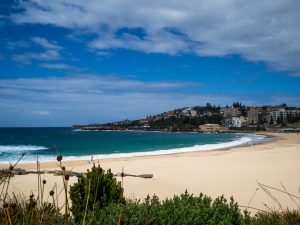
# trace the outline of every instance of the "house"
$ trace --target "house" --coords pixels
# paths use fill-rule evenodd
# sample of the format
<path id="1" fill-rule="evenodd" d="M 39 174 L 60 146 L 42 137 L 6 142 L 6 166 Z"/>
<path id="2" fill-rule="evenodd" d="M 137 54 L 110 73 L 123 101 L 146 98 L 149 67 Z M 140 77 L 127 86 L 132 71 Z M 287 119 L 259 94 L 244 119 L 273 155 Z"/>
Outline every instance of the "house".
<path id="1" fill-rule="evenodd" d="M 261 112 L 261 108 L 257 107 L 251 107 L 248 111 L 247 116 L 248 114 L 247 119 L 248 123 L 251 124 L 258 124 L 259 118 L 259 113 Z"/>
<path id="2" fill-rule="evenodd" d="M 280 108 L 276 110 L 273 110 L 271 113 L 271 114 L 274 125 L 275 124 L 285 121 L 286 121 L 288 112 L 285 108 Z"/>
<path id="3" fill-rule="evenodd" d="M 222 130 L 220 125 L 218 124 L 204 124 L 199 126 L 199 131 L 202 132 L 220 132 Z"/>
<path id="4" fill-rule="evenodd" d="M 176 115 L 175 111 L 169 111 L 164 113 L 161 115 L 165 118 L 164 119 L 172 118 L 170 117 L 175 117 Z"/>
<path id="5" fill-rule="evenodd" d="M 179 113 L 180 118 L 181 117 L 190 117 L 191 115 L 190 116 L 190 112 L 189 108 L 187 108 L 183 110 Z"/>
<path id="6" fill-rule="evenodd" d="M 225 126 L 228 127 L 242 127 L 242 123 L 244 122 L 244 117 L 230 117 L 232 118 L 227 118 L 225 121 Z"/>
<path id="7" fill-rule="evenodd" d="M 149 120 L 147 119 L 142 119 L 137 122 L 140 124 L 148 124 L 149 122 Z"/>
<path id="8" fill-rule="evenodd" d="M 296 107 L 287 107 L 286 110 L 288 115 L 293 116 L 291 117 L 296 117 L 300 114 L 300 110 Z"/>
<path id="9" fill-rule="evenodd" d="M 197 111 L 192 109 L 191 108 L 190 113 L 191 117 L 196 117 L 197 115 Z"/>
<path id="10" fill-rule="evenodd" d="M 225 108 L 222 110 L 223 114 L 224 117 L 227 118 L 231 117 L 235 117 L 239 116 L 241 112 L 240 113 L 240 108 L 236 107 L 231 107 L 229 108 Z"/>
<path id="11" fill-rule="evenodd" d="M 271 111 L 267 109 L 268 110 L 264 110 L 264 108 L 261 113 L 259 115 L 259 120 L 260 124 L 270 124 L 271 122 Z"/>

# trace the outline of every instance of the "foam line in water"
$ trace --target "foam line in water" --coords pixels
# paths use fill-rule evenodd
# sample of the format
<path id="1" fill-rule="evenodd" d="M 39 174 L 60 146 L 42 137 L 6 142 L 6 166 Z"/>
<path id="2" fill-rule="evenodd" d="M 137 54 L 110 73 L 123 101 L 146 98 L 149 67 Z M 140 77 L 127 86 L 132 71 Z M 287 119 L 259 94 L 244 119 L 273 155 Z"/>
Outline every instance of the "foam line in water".
<path id="1" fill-rule="evenodd" d="M 191 152 L 195 152 L 208 151 L 228 148 L 253 142 L 255 140 L 264 138 L 265 136 L 260 135 L 256 137 L 253 135 L 247 135 L 245 138 L 245 136 L 233 141 L 213 144 L 195 145 L 191 147 L 176 148 L 174 149 L 162 150 L 142 152 L 123 153 L 101 154 L 96 155 L 77 156 L 64 156 L 63 159 L 66 160 L 90 160 L 92 156 L 93 156 L 94 159 L 100 159 L 98 160 L 104 159 L 123 158 L 127 157 L 146 156 L 166 155 L 171 154 Z M 40 160 L 43 162 L 47 162 L 54 161 L 56 157 L 54 156 L 40 156 Z M 26 158 L 28 159 L 21 161 L 24 163 L 34 162 L 34 159 Z M 5 162 L 0 162 L 1 163 L 7 163 Z"/>
<path id="2" fill-rule="evenodd" d="M 44 150 L 49 149 L 46 147 L 42 146 L 26 145 L 0 145 L 0 153 L 21 152 L 31 151 Z"/>

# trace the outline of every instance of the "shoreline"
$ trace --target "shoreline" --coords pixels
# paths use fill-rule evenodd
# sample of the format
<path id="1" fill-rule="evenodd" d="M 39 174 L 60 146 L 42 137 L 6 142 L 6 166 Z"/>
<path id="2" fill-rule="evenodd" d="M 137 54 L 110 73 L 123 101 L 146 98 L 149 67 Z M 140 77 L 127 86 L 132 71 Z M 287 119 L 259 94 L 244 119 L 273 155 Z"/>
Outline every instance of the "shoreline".
<path id="1" fill-rule="evenodd" d="M 198 152 L 224 151 L 229 149 L 238 147 L 247 146 L 254 144 L 261 144 L 266 142 L 275 141 L 270 139 L 275 137 L 268 134 L 264 134 L 260 132 L 254 133 L 245 133 L 239 132 L 235 135 L 243 135 L 243 136 L 231 141 L 225 142 L 216 143 L 208 144 L 196 144 L 193 146 L 182 147 L 176 148 L 155 150 L 151 151 L 146 151 L 128 152 L 124 153 L 120 152 L 116 153 L 100 154 L 93 155 L 73 156 L 63 156 L 66 161 L 86 161 L 92 158 L 95 160 L 100 160 L 125 159 L 135 157 L 143 157 L 158 156 L 178 154 Z M 53 159 L 44 159 L 40 159 L 40 163 L 51 163 L 56 162 L 56 156 L 53 156 Z M 36 160 L 23 160 L 20 164 L 32 164 L 36 165 Z M 9 165 L 9 162 L 0 162 L 0 168 L 2 168 L 6 165 Z M 241 140 L 245 138 L 249 138 L 252 140 L 243 141 Z M 264 136 L 259 140 L 254 138 L 259 136 Z M 145 131 L 148 132 L 154 132 L 152 131 Z M 181 133 L 180 131 L 175 133 Z M 192 131 L 187 133 L 193 133 Z M 46 156 L 48 158 L 51 156 Z"/>
<path id="2" fill-rule="evenodd" d="M 105 170 L 111 168 L 113 173 L 120 173 L 124 167 L 124 173 L 135 174 L 153 174 L 153 179 L 146 179 L 129 177 L 125 177 L 123 184 L 126 198 L 143 200 L 146 196 L 155 194 L 162 199 L 171 197 L 175 194 L 180 194 L 187 190 L 195 195 L 199 195 L 201 192 L 214 198 L 223 195 L 228 199 L 232 196 L 240 205 L 247 206 L 255 191 L 258 187 L 257 181 L 282 190 L 281 183 L 284 184 L 288 191 L 293 194 L 299 196 L 298 188 L 300 185 L 300 135 L 285 133 L 268 133 L 260 132 L 257 134 L 270 135 L 273 141 L 263 143 L 254 145 L 239 146 L 231 147 L 225 150 L 216 150 L 197 152 L 180 153 L 167 155 L 149 156 L 109 159 L 100 160 L 100 164 Z M 31 174 L 29 175 L 18 175 L 12 178 L 12 187 L 10 187 L 10 192 L 22 192 L 27 195 L 32 192 L 36 193 L 37 175 Z M 250 206 L 265 210 L 264 202 L 273 209 L 278 209 L 278 207 L 269 196 L 260 189 L 251 202 Z M 76 172 L 84 172 L 93 165 L 86 160 L 72 161 L 66 161 L 62 160 L 63 164 L 67 169 Z M 291 200 L 289 196 L 271 191 L 282 204 L 284 208 L 295 209 L 295 204 Z M 61 177 L 57 177 L 50 174 L 46 174 L 42 176 L 47 180 L 47 186 L 44 191 L 48 192 L 52 187 L 55 182 L 58 186 L 62 184 Z M 58 162 L 49 162 L 47 163 L 41 163 L 41 170 L 59 170 Z M 36 164 L 18 164 L 18 168 L 28 169 L 36 170 Z M 69 183 L 71 185 L 78 180 L 71 176 Z M 117 177 L 119 181 L 122 179 Z"/>
<path id="3" fill-rule="evenodd" d="M 255 142 L 252 140 L 249 142 L 244 143 L 232 146 L 220 148 L 209 150 L 198 150 L 182 152 L 174 152 L 161 154 L 145 155 L 141 155 L 127 156 L 102 158 L 102 159 L 93 158 L 93 162 L 104 162 L 123 161 L 127 161 L 151 158 L 153 159 L 163 157 L 179 157 L 182 155 L 186 156 L 187 155 L 197 155 L 208 153 L 206 154 L 213 153 L 219 153 L 229 151 L 236 151 L 234 150 L 240 151 L 240 149 L 249 148 L 256 145 L 263 145 L 281 140 L 276 134 L 281 134 L 279 133 L 265 133 L 259 132 L 257 133 L 252 133 L 250 134 L 266 136 L 262 140 Z M 63 157 L 63 162 L 69 165 L 83 165 L 91 161 L 92 156 L 82 156 L 88 159 L 64 159 L 67 157 Z M 55 159 L 50 161 L 40 161 L 41 167 L 48 169 L 54 169 L 54 166 L 57 165 L 56 157 L 55 155 Z M 36 162 L 22 162 L 22 159 L 18 164 L 17 168 L 22 168 L 36 169 Z M 5 163 L 0 163 L 0 169 L 6 169 L 9 165 L 8 163 L 4 164 Z M 240 134 L 249 134 L 247 133 L 237 133 Z M 146 152 L 136 152 L 138 153 L 144 153 Z M 157 150 L 160 151 L 162 150 Z M 126 154 L 128 153 L 123 153 Z"/>

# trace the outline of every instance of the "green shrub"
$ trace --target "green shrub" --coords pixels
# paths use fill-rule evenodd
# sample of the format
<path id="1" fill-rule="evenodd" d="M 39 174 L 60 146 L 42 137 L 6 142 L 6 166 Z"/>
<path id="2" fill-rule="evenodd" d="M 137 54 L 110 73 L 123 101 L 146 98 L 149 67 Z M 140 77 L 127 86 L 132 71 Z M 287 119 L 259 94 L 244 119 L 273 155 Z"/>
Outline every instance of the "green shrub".
<path id="1" fill-rule="evenodd" d="M 94 164 L 92 168 L 84 177 L 79 178 L 77 183 L 70 187 L 70 197 L 72 202 L 72 206 L 70 209 L 74 216 L 76 222 L 82 221 L 84 219 L 84 215 L 101 209 L 106 206 L 112 203 L 125 203 L 125 199 L 123 195 L 123 189 L 119 181 L 118 183 L 109 169 L 106 173 L 100 166 L 96 167 Z"/>
<path id="2" fill-rule="evenodd" d="M 284 211 L 286 212 L 282 212 L 264 213 L 258 213 L 255 217 L 251 217 L 251 225 L 299 225 L 300 223 L 300 212 L 298 211 Z"/>
<path id="3" fill-rule="evenodd" d="M 153 219 L 155 220 L 154 225 L 188 225 L 193 224 L 214 225 L 223 224 L 221 225 L 230 224 L 236 225 L 243 224 L 248 224 L 249 220 L 248 214 L 242 214 L 233 199 L 228 203 L 226 199 L 222 196 L 213 201 L 211 198 L 202 194 L 198 197 L 194 197 L 186 192 L 180 196 L 174 196 L 173 198 L 160 202 L 157 196 L 151 198 L 148 196 L 143 203 L 136 201 L 130 201 L 125 204 L 112 204 L 96 213 L 92 216 L 88 216 L 88 224 L 102 225 L 116 225 L 119 218 L 120 212 L 123 211 L 124 215 L 124 221 L 126 225 L 144 225 L 148 221 Z"/>
<path id="4" fill-rule="evenodd" d="M 5 224 L 28 225 L 38 225 L 42 224 L 49 225 L 62 224 L 67 221 L 64 221 L 63 216 L 55 206 L 49 203 L 45 203 L 40 206 L 37 205 L 37 201 L 32 194 L 28 200 L 26 200 L 21 197 L 14 197 L 14 199 L 10 199 L 0 207 L 0 224 Z"/>

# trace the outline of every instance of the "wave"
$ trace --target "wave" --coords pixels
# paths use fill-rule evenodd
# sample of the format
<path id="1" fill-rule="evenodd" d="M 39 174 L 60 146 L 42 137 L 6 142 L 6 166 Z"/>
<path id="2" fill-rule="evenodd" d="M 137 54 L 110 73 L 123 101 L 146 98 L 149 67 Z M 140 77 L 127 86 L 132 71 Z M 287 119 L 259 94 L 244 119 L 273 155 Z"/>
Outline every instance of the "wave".
<path id="1" fill-rule="evenodd" d="M 0 153 L 13 153 L 20 152 L 35 151 L 42 150 L 46 150 L 49 148 L 42 146 L 26 145 L 0 145 Z"/>
<path id="2" fill-rule="evenodd" d="M 165 155 L 181 153 L 193 152 L 197 152 L 217 150 L 224 149 L 236 146 L 253 143 L 254 142 L 261 141 L 266 137 L 262 135 L 246 135 L 248 136 L 241 137 L 236 140 L 228 142 L 217 143 L 213 144 L 195 145 L 190 147 L 186 147 L 170 149 L 152 151 L 140 152 L 122 153 L 100 154 L 95 155 L 75 156 L 64 156 L 64 160 L 68 160 L 72 161 L 77 160 L 90 160 L 92 156 L 95 159 L 105 159 L 122 158 L 131 157 L 150 156 Z M 45 162 L 50 162 L 55 160 L 57 156 L 40 156 L 40 161 Z M 25 163 L 30 163 L 35 161 L 36 159 L 29 157 L 21 162 Z M 7 163 L 7 161 L 0 161 L 0 163 Z"/>

